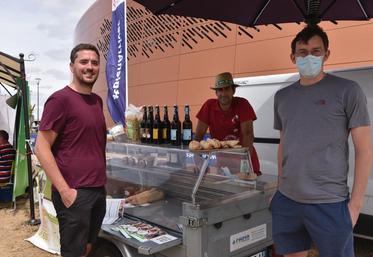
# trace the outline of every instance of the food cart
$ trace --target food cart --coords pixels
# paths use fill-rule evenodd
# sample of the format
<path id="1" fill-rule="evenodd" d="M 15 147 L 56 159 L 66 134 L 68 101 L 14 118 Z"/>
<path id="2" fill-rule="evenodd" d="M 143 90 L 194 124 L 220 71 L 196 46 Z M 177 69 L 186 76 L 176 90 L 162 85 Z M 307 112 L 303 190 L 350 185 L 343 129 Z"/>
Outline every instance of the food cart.
<path id="1" fill-rule="evenodd" d="M 186 149 L 147 145 L 114 142 L 107 145 L 107 174 L 108 178 L 107 191 L 108 196 L 114 198 L 123 198 L 141 192 L 150 192 L 148 201 L 141 199 L 138 205 L 125 205 L 122 218 L 110 225 L 103 225 L 100 234 L 100 238 L 109 241 L 117 247 L 124 257 L 149 256 L 192 257 L 231 257 L 269 256 L 268 248 L 272 243 L 272 228 L 271 215 L 269 209 L 269 200 L 276 188 L 276 177 L 268 175 L 259 176 L 256 180 L 245 180 L 239 179 L 239 174 L 245 171 L 248 161 L 247 149 L 227 149 L 191 152 Z M 150 231 L 155 228 L 158 233 L 154 234 L 139 231 L 144 230 Z M 160 197 L 151 197 L 155 190 Z"/>

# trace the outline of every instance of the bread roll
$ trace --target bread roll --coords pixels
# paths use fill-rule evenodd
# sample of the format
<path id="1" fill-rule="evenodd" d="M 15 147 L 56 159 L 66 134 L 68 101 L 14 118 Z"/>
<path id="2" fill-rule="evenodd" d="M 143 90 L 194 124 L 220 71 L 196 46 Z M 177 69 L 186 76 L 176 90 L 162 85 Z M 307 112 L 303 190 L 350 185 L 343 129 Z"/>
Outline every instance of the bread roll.
<path id="1" fill-rule="evenodd" d="M 209 150 L 213 149 L 213 145 L 210 143 L 206 141 L 202 140 L 200 143 L 201 146 L 203 150 Z"/>
<path id="2" fill-rule="evenodd" d="M 214 149 L 218 149 L 222 147 L 220 141 L 216 139 L 207 139 L 207 142 L 211 144 L 212 145 Z"/>
<path id="3" fill-rule="evenodd" d="M 202 148 L 200 144 L 200 142 L 194 140 L 190 142 L 189 145 L 189 149 L 192 150 L 200 150 Z"/>
<path id="4" fill-rule="evenodd" d="M 240 140 L 227 140 L 226 142 L 229 146 L 230 147 L 232 148 L 236 145 L 238 145 L 239 141 Z"/>
<path id="5" fill-rule="evenodd" d="M 220 141 L 222 148 L 230 148 L 229 143 L 228 145 L 227 141 Z"/>
<path id="6" fill-rule="evenodd" d="M 218 148 L 222 148 L 222 146 L 221 141 L 220 141 L 217 139 L 212 139 L 217 143 L 218 147 Z"/>

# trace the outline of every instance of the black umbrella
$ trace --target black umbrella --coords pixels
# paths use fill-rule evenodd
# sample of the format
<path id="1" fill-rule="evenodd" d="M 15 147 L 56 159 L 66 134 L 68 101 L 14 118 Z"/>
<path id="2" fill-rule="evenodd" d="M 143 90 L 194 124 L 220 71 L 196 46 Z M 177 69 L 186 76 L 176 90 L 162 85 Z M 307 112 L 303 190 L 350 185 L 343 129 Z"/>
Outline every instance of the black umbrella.
<path id="1" fill-rule="evenodd" d="M 373 17 L 373 0 L 133 0 L 144 6 L 156 15 L 161 14 L 165 14 L 194 17 L 208 19 L 223 21 L 251 27 L 258 25 L 272 24 L 294 22 L 305 22 L 309 24 L 316 24 L 321 21 L 354 20 L 368 20 Z"/>

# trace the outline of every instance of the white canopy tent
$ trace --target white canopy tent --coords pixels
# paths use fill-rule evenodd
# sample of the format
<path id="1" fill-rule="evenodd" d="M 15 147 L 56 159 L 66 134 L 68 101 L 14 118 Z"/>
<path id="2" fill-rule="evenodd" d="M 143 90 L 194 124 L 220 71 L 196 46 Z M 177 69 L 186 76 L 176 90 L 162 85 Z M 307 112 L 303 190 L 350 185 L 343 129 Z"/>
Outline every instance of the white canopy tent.
<path id="1" fill-rule="evenodd" d="M 16 82 L 16 78 L 22 78 L 21 71 L 21 60 L 13 57 L 0 51 L 0 86 L 2 86 L 9 95 L 0 95 L 0 129 L 6 130 L 9 134 L 10 139 L 9 142 L 13 143 L 14 130 L 16 111 L 7 105 L 6 101 L 7 99 L 13 95 L 9 91 L 17 91 L 18 87 Z"/>

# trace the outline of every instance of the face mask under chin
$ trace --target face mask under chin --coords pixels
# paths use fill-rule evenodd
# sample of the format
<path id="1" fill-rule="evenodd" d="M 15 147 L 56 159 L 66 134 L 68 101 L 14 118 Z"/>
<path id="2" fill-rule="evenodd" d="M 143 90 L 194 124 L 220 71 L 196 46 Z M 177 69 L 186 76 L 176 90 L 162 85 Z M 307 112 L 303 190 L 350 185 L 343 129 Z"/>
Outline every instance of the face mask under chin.
<path id="1" fill-rule="evenodd" d="M 296 57 L 296 65 L 301 76 L 305 77 L 306 78 L 314 78 L 318 75 L 320 74 L 322 68 L 323 62 L 323 57 L 325 56 L 318 56 L 308 55 L 304 57 Z"/>

